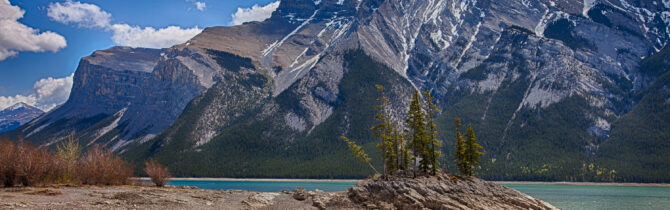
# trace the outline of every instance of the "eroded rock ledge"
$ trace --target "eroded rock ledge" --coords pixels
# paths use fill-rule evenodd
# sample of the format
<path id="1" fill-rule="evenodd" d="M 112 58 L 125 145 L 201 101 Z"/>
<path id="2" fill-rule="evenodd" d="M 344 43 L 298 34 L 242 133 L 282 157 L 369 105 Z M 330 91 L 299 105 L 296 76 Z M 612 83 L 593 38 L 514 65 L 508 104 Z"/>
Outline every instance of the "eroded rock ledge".
<path id="1" fill-rule="evenodd" d="M 433 176 L 421 176 L 414 179 L 410 173 L 372 180 L 364 180 L 348 190 L 347 195 L 350 200 L 364 208 L 373 209 L 379 208 L 384 209 L 559 209 L 547 203 L 529 196 L 516 190 L 491 182 L 472 177 L 468 178 L 463 178 L 444 173 Z"/>

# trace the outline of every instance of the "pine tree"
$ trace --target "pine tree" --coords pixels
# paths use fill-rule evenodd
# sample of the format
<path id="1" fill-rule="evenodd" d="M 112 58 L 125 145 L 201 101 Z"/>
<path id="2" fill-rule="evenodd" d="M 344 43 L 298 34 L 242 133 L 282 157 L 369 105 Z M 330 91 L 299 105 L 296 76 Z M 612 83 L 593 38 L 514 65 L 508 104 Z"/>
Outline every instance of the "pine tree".
<path id="1" fill-rule="evenodd" d="M 434 100 L 430 93 L 431 92 L 427 90 L 423 92 L 426 102 L 426 115 L 428 131 L 428 138 L 427 142 L 430 147 L 428 152 L 429 154 L 429 163 L 431 168 L 431 172 L 434 176 L 439 168 L 440 161 L 437 159 L 443 155 L 440 150 L 441 146 L 441 141 L 437 137 L 438 132 L 437 130 L 437 126 L 434 120 L 437 115 L 440 111 L 436 104 L 435 105 Z"/>
<path id="2" fill-rule="evenodd" d="M 425 128 L 425 117 L 421 105 L 419 92 L 415 91 L 412 101 L 411 101 L 407 120 L 406 121 L 411 136 L 409 136 L 409 145 L 412 151 L 413 155 L 412 159 L 414 167 L 414 176 L 416 177 L 417 168 L 426 173 L 428 169 L 428 158 L 426 147 L 427 134 Z M 417 163 L 417 159 L 422 159 L 418 165 Z"/>
<path id="3" fill-rule="evenodd" d="M 480 156 L 484 154 L 484 153 L 479 150 L 483 147 L 477 143 L 477 140 L 473 129 L 472 128 L 471 124 L 468 124 L 468 128 L 466 134 L 466 152 L 465 152 L 468 165 L 466 175 L 471 176 L 472 176 L 474 168 L 479 165 L 480 165 Z"/>
<path id="4" fill-rule="evenodd" d="M 341 136 L 341 139 L 346 142 L 348 146 L 356 158 L 360 161 L 364 163 L 367 163 L 371 169 L 376 173 L 374 174 L 379 174 L 379 173 L 375 167 L 371 164 L 371 158 L 369 158 L 368 154 L 363 150 L 361 146 L 357 145 L 354 141 L 349 140 L 346 136 Z"/>
<path id="5" fill-rule="evenodd" d="M 401 146 L 400 144 L 401 151 L 402 161 L 401 159 L 401 164 L 404 170 L 409 170 L 412 158 L 412 154 L 410 152 L 411 150 L 410 139 L 407 138 L 411 136 L 408 129 L 405 129 L 402 133 L 398 134 L 401 141 Z"/>
<path id="6" fill-rule="evenodd" d="M 395 158 L 396 154 L 395 150 L 395 146 L 393 138 L 393 132 L 391 124 L 391 120 L 388 111 L 388 103 L 389 99 L 384 95 L 384 87 L 381 85 L 376 85 L 378 96 L 377 100 L 379 104 L 374 107 L 378 111 L 375 115 L 375 119 L 379 122 L 372 127 L 374 137 L 379 139 L 377 146 L 381 151 L 382 158 L 383 162 L 383 168 L 384 174 L 388 174 L 396 170 Z"/>
<path id="7" fill-rule="evenodd" d="M 454 144 L 454 152 L 452 155 L 455 159 L 458 169 L 458 170 L 461 174 L 466 175 L 467 171 L 468 163 L 466 157 L 466 142 L 464 141 L 459 129 L 460 129 L 461 124 L 460 117 L 456 116 L 454 121 L 456 129 L 456 141 Z"/>

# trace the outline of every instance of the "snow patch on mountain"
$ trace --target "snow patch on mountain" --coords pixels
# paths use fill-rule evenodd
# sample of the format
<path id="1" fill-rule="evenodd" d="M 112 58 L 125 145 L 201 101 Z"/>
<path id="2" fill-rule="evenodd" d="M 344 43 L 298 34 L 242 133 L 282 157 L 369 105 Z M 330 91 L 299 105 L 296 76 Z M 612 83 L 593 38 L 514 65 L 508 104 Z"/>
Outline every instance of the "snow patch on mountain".
<path id="1" fill-rule="evenodd" d="M 558 102 L 565 97 L 570 94 L 569 91 L 552 89 L 539 87 L 540 86 L 535 85 L 524 99 L 523 102 L 524 107 L 533 108 L 539 108 L 537 107 L 545 108 L 554 103 Z"/>
<path id="2" fill-rule="evenodd" d="M 95 143 L 98 139 L 111 131 L 119 126 L 119 123 L 122 118 L 127 110 L 127 107 L 122 109 L 113 115 L 116 119 L 108 125 L 98 130 L 96 137 L 87 144 L 87 146 L 89 146 Z"/>

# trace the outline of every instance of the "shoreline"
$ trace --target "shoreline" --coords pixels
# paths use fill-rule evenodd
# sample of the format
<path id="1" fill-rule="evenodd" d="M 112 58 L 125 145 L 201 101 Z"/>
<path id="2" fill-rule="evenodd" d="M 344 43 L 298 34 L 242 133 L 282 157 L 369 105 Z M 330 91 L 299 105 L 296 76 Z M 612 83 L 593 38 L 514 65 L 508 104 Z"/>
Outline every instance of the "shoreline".
<path id="1" fill-rule="evenodd" d="M 180 181 L 247 181 L 270 182 L 332 182 L 336 183 L 359 182 L 363 179 L 302 179 L 280 178 L 213 178 L 209 177 L 205 178 L 183 177 L 179 177 L 177 178 L 172 178 L 169 180 Z M 490 181 L 497 184 L 530 184 L 553 185 L 589 186 L 647 186 L 670 187 L 670 183 L 626 183 L 616 182 L 612 183 L 608 182 L 561 182 L 563 181 L 555 182 L 531 181 Z M 149 180 L 149 177 L 133 177 L 132 180 Z"/>
<path id="2" fill-rule="evenodd" d="M 171 181 L 247 181 L 270 182 L 332 182 L 337 183 L 356 182 L 363 181 L 360 179 L 300 179 L 278 178 L 198 178 L 180 177 L 178 178 L 170 178 Z M 132 180 L 149 180 L 149 177 L 133 177 Z"/>
<path id="3" fill-rule="evenodd" d="M 553 182 L 531 181 L 490 181 L 499 184 L 526 184 L 549 185 L 558 185 L 581 186 L 643 186 L 666 187 L 670 187 L 670 183 L 635 183 L 603 182 Z"/>

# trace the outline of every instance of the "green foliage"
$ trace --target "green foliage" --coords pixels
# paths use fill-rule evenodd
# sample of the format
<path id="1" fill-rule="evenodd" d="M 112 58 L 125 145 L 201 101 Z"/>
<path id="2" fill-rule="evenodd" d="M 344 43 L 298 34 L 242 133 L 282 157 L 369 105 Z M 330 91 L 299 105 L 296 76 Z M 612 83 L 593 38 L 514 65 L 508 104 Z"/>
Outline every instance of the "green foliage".
<path id="1" fill-rule="evenodd" d="M 468 128 L 466 133 L 465 150 L 465 162 L 467 163 L 467 167 L 465 169 L 465 175 L 469 176 L 473 176 L 473 171 L 476 166 L 479 166 L 481 161 L 480 158 L 484 153 L 479 150 L 483 147 L 477 143 L 477 139 L 474 131 L 472 128 L 471 124 L 468 124 Z"/>
<path id="2" fill-rule="evenodd" d="M 438 138 L 438 130 L 435 120 L 440 111 L 436 104 L 435 105 L 434 100 L 429 91 L 424 91 L 423 94 L 426 99 L 426 115 L 428 131 L 427 139 L 427 143 L 429 146 L 428 151 L 428 163 L 430 167 L 431 172 L 434 176 L 439 169 L 440 164 L 439 159 L 442 155 L 441 150 L 441 142 Z"/>
<path id="3" fill-rule="evenodd" d="M 255 115 L 264 111 L 260 109 L 253 109 L 247 104 L 240 104 L 248 109 L 240 112 L 238 117 L 221 131 L 209 143 L 196 147 L 195 142 L 188 132 L 194 130 L 196 120 L 216 98 L 223 97 L 220 93 L 225 91 L 229 95 L 237 95 L 240 88 L 228 89 L 216 89 L 212 88 L 189 104 L 180 117 L 171 127 L 158 137 L 126 151 L 123 155 L 134 162 L 140 169 L 144 160 L 154 158 L 168 167 L 173 175 L 179 177 L 230 177 L 259 178 L 263 177 L 290 178 L 362 178 L 374 173 L 368 165 L 359 161 L 353 156 L 340 136 L 345 135 L 364 149 L 370 157 L 381 156 L 380 151 L 374 148 L 378 141 L 373 138 L 371 127 L 377 124 L 374 119 L 376 100 L 376 83 L 391 88 L 395 91 L 386 91 L 386 96 L 392 99 L 409 94 L 405 90 L 411 90 L 411 85 L 403 78 L 392 70 L 375 61 L 360 50 L 344 53 L 345 67 L 346 71 L 339 83 L 337 100 L 333 104 L 333 113 L 323 122 L 309 131 L 299 132 L 287 127 L 283 119 L 287 112 L 300 113 L 299 96 L 294 91 L 300 88 L 297 82 L 277 97 L 253 98 L 258 104 L 278 104 L 278 111 L 270 116 L 261 118 Z M 382 162 L 377 158 L 373 158 L 370 162 L 375 168 L 381 168 Z M 138 175 L 144 173 L 137 170 Z"/>
<path id="4" fill-rule="evenodd" d="M 460 129 L 461 123 L 460 119 L 457 115 L 454 119 L 454 124 L 456 128 L 456 139 L 454 145 L 454 152 L 452 155 L 455 159 L 455 160 L 459 173 L 466 175 L 468 171 L 468 163 L 466 157 L 466 143 L 462 136 L 462 135 L 459 129 Z"/>
<path id="5" fill-rule="evenodd" d="M 79 158 L 81 157 L 81 148 L 78 141 L 74 137 L 74 133 L 70 134 L 67 138 L 68 139 L 58 144 L 56 152 L 57 157 L 59 157 L 62 162 L 63 166 L 63 171 L 57 179 L 58 182 L 63 183 L 71 183 L 75 182 L 78 177 L 76 177 Z"/>
<path id="6" fill-rule="evenodd" d="M 482 65 L 479 65 L 471 69 L 466 72 L 461 74 L 459 77 L 461 79 L 465 79 L 474 80 L 478 81 L 486 79 L 487 74 L 486 73 L 486 67 Z"/>
<path id="7" fill-rule="evenodd" d="M 354 141 L 349 140 L 347 137 L 343 136 L 342 135 L 341 139 L 346 142 L 349 148 L 357 159 L 362 162 L 368 164 L 375 172 L 377 174 L 379 173 L 376 169 L 371 163 L 371 158 L 369 158 L 368 154 L 363 150 L 361 146 L 357 145 Z"/>
<path id="8" fill-rule="evenodd" d="M 215 50 L 207 49 L 207 53 L 213 56 L 214 60 L 222 67 L 230 71 L 237 72 L 243 67 L 250 69 L 255 69 L 254 65 L 252 64 L 251 59 L 235 55 L 227 52 Z"/>
<path id="9" fill-rule="evenodd" d="M 572 22 L 568 19 L 562 18 L 551 23 L 547 26 L 544 32 L 544 37 L 560 40 L 567 46 L 575 50 L 582 48 L 586 48 L 596 50 L 596 47 L 586 39 L 578 36 L 572 33 L 574 26 Z"/>
<path id="10" fill-rule="evenodd" d="M 394 141 L 393 132 L 391 123 L 391 119 L 388 113 L 388 103 L 389 99 L 384 95 L 384 87 L 381 85 L 376 85 L 378 96 L 377 101 L 378 103 L 375 107 L 377 113 L 375 115 L 375 119 L 378 123 L 370 129 L 374 131 L 373 136 L 379 140 L 377 147 L 381 150 L 381 154 L 383 163 L 383 170 L 384 174 L 388 174 L 393 172 L 398 169 L 396 164 L 397 160 L 397 147 Z"/>
<path id="11" fill-rule="evenodd" d="M 667 72 L 660 77 L 648 88 L 637 95 L 640 99 L 637 105 L 629 112 L 614 122 L 610 137 L 600 145 L 599 152 L 596 157 L 596 166 L 616 171 L 616 180 L 631 182 L 667 182 L 670 175 L 670 156 L 668 152 L 670 148 L 670 132 L 666 129 L 670 127 L 670 72 Z"/>
<path id="12" fill-rule="evenodd" d="M 640 62 L 640 71 L 648 76 L 653 77 L 659 77 L 670 70 L 670 46 L 665 46 L 662 50 L 651 56 L 645 59 Z"/>
<path id="13" fill-rule="evenodd" d="M 413 155 L 412 159 L 413 163 L 414 172 L 416 173 L 417 170 L 421 170 L 422 172 L 426 172 L 429 170 L 429 166 L 430 156 L 427 151 L 427 146 L 428 134 L 426 131 L 426 122 L 424 113 L 421 104 L 420 95 L 418 91 L 415 91 L 410 104 L 409 111 L 407 116 L 406 123 L 408 129 L 409 135 L 409 143 L 408 145 Z M 422 159 L 418 163 L 417 162 L 418 159 Z"/>

